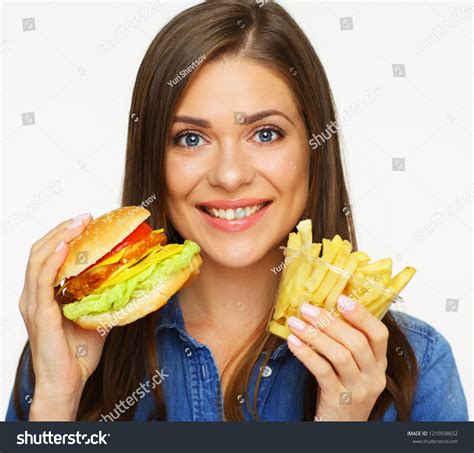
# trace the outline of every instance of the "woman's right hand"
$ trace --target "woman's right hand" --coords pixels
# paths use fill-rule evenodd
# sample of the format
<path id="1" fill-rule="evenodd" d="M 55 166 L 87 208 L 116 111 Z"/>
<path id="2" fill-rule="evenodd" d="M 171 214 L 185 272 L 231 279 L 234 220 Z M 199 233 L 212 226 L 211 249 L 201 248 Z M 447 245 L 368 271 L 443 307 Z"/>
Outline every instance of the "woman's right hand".
<path id="1" fill-rule="evenodd" d="M 68 253 L 68 242 L 80 235 L 91 220 L 90 214 L 83 214 L 71 220 L 65 221 L 49 232 L 32 246 L 27 267 L 24 285 L 19 304 L 20 310 L 28 332 L 35 378 L 34 394 L 30 409 L 30 420 L 75 420 L 81 394 L 88 379 L 97 366 L 101 356 L 106 335 L 102 336 L 95 330 L 85 330 L 63 316 L 61 308 L 54 298 L 54 281 L 58 272 Z"/>

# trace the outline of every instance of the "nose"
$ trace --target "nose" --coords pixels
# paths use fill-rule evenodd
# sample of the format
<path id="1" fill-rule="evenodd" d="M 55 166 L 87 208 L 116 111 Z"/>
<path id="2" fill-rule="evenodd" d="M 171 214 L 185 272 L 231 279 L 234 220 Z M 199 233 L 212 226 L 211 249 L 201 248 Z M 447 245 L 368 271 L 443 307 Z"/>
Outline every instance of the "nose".
<path id="1" fill-rule="evenodd" d="M 227 142 L 219 148 L 215 154 L 213 165 L 208 175 L 208 180 L 210 185 L 223 188 L 229 192 L 235 191 L 239 186 L 251 183 L 254 177 L 255 169 L 248 151 L 240 147 L 234 142 Z"/>

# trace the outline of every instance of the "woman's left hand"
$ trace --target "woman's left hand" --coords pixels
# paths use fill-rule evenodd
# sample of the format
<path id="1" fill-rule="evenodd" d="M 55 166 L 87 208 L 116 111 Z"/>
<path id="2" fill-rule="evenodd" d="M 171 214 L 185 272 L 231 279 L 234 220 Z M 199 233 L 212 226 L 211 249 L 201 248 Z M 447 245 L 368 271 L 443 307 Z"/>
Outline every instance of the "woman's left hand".
<path id="1" fill-rule="evenodd" d="M 288 344 L 291 351 L 308 369 L 316 377 L 319 387 L 315 419 L 319 421 L 367 421 L 378 397 L 386 387 L 386 381 L 388 330 L 386 326 L 361 305 L 346 296 L 341 296 L 338 301 L 338 307 L 347 322 L 335 316 L 336 311 L 327 311 L 308 304 L 302 306 L 301 313 L 307 323 L 295 317 L 288 318 L 288 324 L 292 331 L 288 339 Z"/>

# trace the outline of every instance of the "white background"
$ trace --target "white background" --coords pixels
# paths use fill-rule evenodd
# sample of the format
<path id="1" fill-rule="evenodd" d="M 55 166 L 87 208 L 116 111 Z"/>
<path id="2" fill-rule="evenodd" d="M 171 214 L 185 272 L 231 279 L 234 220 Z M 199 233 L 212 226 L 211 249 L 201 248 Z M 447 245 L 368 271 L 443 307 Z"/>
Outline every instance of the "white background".
<path id="1" fill-rule="evenodd" d="M 471 91 L 472 13 L 459 13 L 466 3 L 329 3 L 281 1 L 310 37 L 327 71 L 339 113 L 346 118 L 342 125 L 345 158 L 360 250 L 368 252 L 373 259 L 394 256 L 394 272 L 409 264 L 419 271 L 403 294 L 405 302 L 401 309 L 434 325 L 452 345 L 472 414 L 472 351 L 471 210 L 474 193 L 471 178 Z M 4 5 L 0 51 L 3 62 L 2 109 L 3 268 L 0 325 L 1 355 L 0 419 L 6 410 L 19 354 L 27 338 L 17 306 L 30 245 L 62 220 L 90 210 L 95 216 L 119 206 L 131 92 L 138 67 L 151 39 L 168 20 L 194 2 L 145 3 L 13 3 Z M 419 241 L 416 235 L 439 212 L 450 208 L 463 195 L 465 200 L 432 227 L 432 232 Z M 405 64 L 406 77 L 393 77 L 392 64 Z M 392 171 L 392 158 L 405 158 L 405 171 Z M 341 30 L 340 17 L 352 17 L 354 30 Z M 24 112 L 35 112 L 35 125 L 22 126 Z M 459 299 L 458 312 L 446 311 L 446 299 Z M 35 30 L 23 31 L 22 19 L 35 18 Z M 116 44 L 105 53 L 101 45 L 108 40 Z M 420 52 L 420 41 L 430 39 L 432 44 Z M 367 94 L 375 91 L 375 98 L 367 103 Z M 435 29 L 443 35 L 436 39 L 432 34 Z M 117 31 L 126 29 L 117 41 Z"/>

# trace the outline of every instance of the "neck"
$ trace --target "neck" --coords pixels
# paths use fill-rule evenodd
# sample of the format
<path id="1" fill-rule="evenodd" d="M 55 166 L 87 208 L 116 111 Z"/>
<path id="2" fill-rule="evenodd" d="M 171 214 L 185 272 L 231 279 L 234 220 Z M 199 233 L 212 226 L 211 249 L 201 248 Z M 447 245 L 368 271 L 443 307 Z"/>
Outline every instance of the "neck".
<path id="1" fill-rule="evenodd" d="M 279 274 L 272 271 L 283 259 L 280 250 L 274 250 L 267 254 L 258 262 L 243 268 L 233 268 L 225 267 L 203 254 L 203 262 L 199 276 L 191 285 L 180 290 L 179 297 L 185 323 L 187 328 L 191 326 L 198 330 L 202 328 L 211 329 L 222 332 L 229 336 L 238 335 L 250 331 L 258 325 L 265 316 L 269 316 L 269 312 L 273 305 L 278 283 Z"/>

